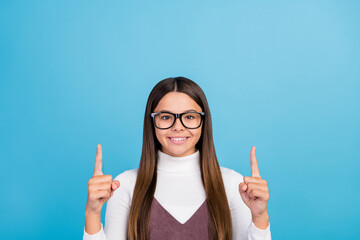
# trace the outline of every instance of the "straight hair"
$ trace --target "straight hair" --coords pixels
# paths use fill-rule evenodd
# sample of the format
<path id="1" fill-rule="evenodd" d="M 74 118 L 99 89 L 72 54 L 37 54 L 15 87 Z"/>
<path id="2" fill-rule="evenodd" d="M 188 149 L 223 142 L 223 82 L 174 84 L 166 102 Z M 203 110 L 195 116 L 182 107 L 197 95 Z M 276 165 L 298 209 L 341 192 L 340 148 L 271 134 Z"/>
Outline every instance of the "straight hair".
<path id="1" fill-rule="evenodd" d="M 150 115 L 164 96 L 170 92 L 178 92 L 185 93 L 197 103 L 205 113 L 204 120 L 202 124 L 202 133 L 200 138 L 195 147 L 200 152 L 200 165 L 202 182 L 205 189 L 207 202 L 209 213 L 209 233 L 210 239 L 228 240 L 232 239 L 232 226 L 230 210 L 220 169 L 217 159 L 213 140 L 211 116 L 207 100 L 205 95 L 201 88 L 193 81 L 184 77 L 177 77 L 173 78 L 167 78 L 157 83 L 149 95 L 146 106 L 144 119 L 143 138 L 142 152 L 130 209 L 128 225 L 128 239 L 133 240 L 149 240 L 149 224 L 151 207 L 156 187 L 157 175 L 157 151 L 161 150 L 161 146 L 155 135 L 155 127 L 152 119 Z"/>

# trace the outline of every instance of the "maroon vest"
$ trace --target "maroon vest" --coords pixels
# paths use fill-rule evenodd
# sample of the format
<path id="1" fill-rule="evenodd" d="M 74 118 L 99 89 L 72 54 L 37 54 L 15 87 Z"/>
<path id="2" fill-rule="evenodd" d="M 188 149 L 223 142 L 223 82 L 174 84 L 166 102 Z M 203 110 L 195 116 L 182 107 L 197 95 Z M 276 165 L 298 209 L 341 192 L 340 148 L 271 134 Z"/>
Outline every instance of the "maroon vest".
<path id="1" fill-rule="evenodd" d="M 167 210 L 162 207 L 155 197 L 152 202 L 151 210 L 150 215 L 149 236 L 149 240 L 188 240 L 192 239 L 201 240 L 209 240 L 208 226 L 209 214 L 207 205 L 206 201 L 202 204 L 194 214 L 183 224 L 177 221 Z"/>

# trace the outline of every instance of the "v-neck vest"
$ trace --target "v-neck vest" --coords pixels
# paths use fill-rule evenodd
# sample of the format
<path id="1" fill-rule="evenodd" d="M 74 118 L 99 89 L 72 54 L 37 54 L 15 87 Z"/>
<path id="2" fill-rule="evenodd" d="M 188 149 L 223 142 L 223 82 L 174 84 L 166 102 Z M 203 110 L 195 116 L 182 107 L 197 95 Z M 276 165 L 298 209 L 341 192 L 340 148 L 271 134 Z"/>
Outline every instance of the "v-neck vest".
<path id="1" fill-rule="evenodd" d="M 209 238 L 208 227 L 209 215 L 208 208 L 206 200 L 191 217 L 183 224 L 177 221 L 166 209 L 162 207 L 155 197 L 152 202 L 151 210 L 150 214 L 149 233 L 149 240 L 187 240 L 191 239 L 202 240 L 208 240 Z"/>
<path id="2" fill-rule="evenodd" d="M 200 153 L 198 149 L 193 154 L 182 157 L 174 157 L 158 150 L 158 157 L 157 168 L 158 176 L 156 190 L 151 206 L 149 228 L 149 240 L 187 240 L 191 239 L 202 240 L 209 240 L 208 228 L 209 224 L 209 215 L 208 206 L 206 200 L 206 196 L 201 179 L 200 162 Z M 183 209 L 183 202 L 188 206 L 192 202 L 194 206 L 200 206 L 196 208 L 188 207 Z M 171 209 L 175 202 L 179 205 L 179 209 Z M 178 211 L 184 210 L 183 213 Z"/>

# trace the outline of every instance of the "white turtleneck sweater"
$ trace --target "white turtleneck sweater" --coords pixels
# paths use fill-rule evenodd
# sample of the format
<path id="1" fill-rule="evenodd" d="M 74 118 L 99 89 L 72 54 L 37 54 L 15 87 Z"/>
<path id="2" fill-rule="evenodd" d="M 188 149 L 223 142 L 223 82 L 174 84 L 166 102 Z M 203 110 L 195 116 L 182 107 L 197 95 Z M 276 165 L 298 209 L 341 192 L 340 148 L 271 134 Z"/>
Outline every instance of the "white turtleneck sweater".
<path id="1" fill-rule="evenodd" d="M 205 191 L 201 181 L 200 160 L 200 154 L 198 149 L 195 153 L 184 157 L 173 157 L 158 150 L 157 179 L 156 188 L 154 196 L 161 205 L 179 222 L 183 224 L 193 215 L 206 199 Z M 105 228 L 101 223 L 101 229 L 97 234 L 89 235 L 84 229 L 83 240 L 127 240 L 128 217 L 134 188 L 137 176 L 137 168 L 123 172 L 113 180 L 119 180 L 120 184 L 119 188 L 115 190 L 113 196 L 108 200 L 106 209 L 105 220 Z M 238 240 L 271 240 L 270 225 L 264 230 L 257 228 L 252 221 L 250 209 L 244 203 L 239 193 L 238 186 L 243 180 L 243 176 L 233 170 L 227 168 L 221 167 L 221 171 L 230 208 L 232 220 L 233 239 Z"/>

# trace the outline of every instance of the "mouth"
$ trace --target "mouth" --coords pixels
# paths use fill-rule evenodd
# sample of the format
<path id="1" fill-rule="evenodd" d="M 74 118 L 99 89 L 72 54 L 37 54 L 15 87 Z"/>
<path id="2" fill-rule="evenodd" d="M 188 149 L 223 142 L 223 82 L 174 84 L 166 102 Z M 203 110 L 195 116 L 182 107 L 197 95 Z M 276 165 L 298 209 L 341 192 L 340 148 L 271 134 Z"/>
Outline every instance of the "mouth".
<path id="1" fill-rule="evenodd" d="M 172 143 L 177 144 L 182 144 L 186 142 L 189 138 L 190 137 L 168 137 L 168 138 Z"/>

